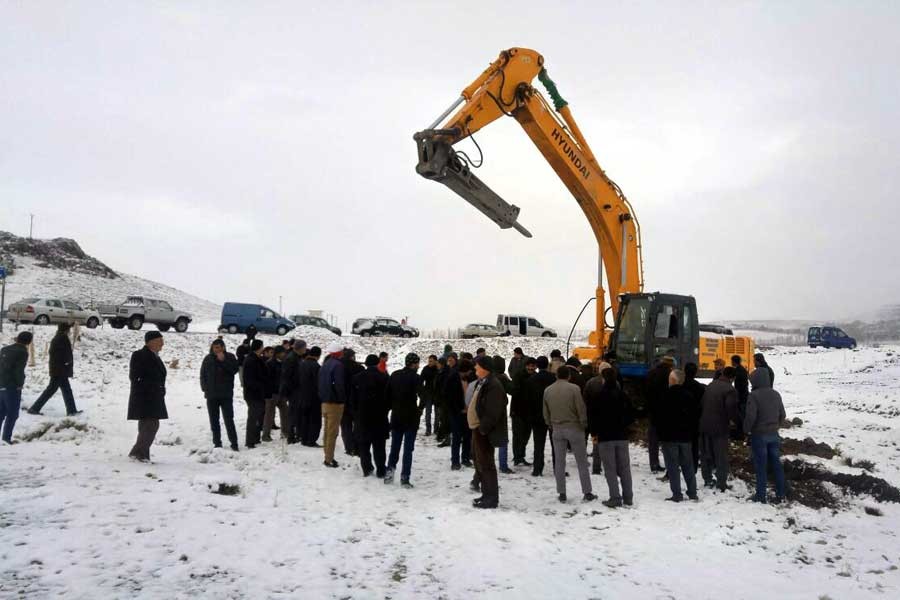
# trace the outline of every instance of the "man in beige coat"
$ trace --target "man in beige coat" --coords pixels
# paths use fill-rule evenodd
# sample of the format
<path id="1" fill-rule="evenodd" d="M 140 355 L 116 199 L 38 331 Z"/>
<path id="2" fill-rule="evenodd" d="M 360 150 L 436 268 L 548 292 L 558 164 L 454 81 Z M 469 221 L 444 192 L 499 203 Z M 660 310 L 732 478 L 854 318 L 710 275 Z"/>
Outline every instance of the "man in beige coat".
<path id="1" fill-rule="evenodd" d="M 555 452 L 554 471 L 560 502 L 566 503 L 566 482 L 565 467 L 567 446 L 571 448 L 577 464 L 584 501 L 591 501 L 597 499 L 593 493 L 586 452 L 585 432 L 588 423 L 586 409 L 579 386 L 569 382 L 570 368 L 562 365 L 557 371 L 557 381 L 544 390 L 543 403 L 543 417 L 552 432 L 551 439 Z"/>

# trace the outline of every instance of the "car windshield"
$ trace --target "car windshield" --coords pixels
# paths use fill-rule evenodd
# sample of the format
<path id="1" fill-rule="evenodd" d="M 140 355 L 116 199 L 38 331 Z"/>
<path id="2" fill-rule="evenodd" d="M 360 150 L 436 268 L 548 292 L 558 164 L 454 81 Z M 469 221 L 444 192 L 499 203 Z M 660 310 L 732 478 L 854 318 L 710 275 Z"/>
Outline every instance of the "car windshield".
<path id="1" fill-rule="evenodd" d="M 636 298 L 628 301 L 626 305 L 618 326 L 616 349 L 618 360 L 623 363 L 647 363 L 647 358 L 644 337 L 648 324 L 650 308 L 649 298 Z"/>

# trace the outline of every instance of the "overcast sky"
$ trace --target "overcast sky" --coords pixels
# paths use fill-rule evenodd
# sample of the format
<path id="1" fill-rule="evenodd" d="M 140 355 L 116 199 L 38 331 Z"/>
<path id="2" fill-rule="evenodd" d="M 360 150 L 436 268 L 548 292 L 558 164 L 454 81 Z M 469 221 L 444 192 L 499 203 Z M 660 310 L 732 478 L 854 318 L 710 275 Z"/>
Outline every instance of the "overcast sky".
<path id="1" fill-rule="evenodd" d="M 501 230 L 445 187 L 417 177 L 414 132 L 427 126 L 505 47 L 522 46 L 539 50 L 602 166 L 627 194 L 642 225 L 646 289 L 696 295 L 702 320 L 768 318 L 840 318 L 900 298 L 900 175 L 900 2 L 643 3 L 555 2 L 210 2 L 34 2 L 0 4 L 0 228 L 27 235 L 29 213 L 36 213 L 36 237 L 70 236 L 112 268 L 169 284 L 214 301 L 257 301 L 290 312 L 321 308 L 345 321 L 370 314 L 405 315 L 422 327 L 449 327 L 473 321 L 493 322 L 498 312 L 523 311 L 559 327 L 569 325 L 596 285 L 596 244 L 581 210 L 516 122 L 505 118 L 476 136 L 486 156 L 479 176 L 521 211 L 520 221 L 535 238 Z"/>

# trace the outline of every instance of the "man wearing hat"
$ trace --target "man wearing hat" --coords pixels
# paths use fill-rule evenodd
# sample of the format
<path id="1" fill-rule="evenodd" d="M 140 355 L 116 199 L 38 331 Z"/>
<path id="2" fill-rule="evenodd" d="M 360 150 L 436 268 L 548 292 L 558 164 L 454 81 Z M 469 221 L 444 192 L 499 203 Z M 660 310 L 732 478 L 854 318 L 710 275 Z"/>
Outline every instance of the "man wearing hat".
<path id="1" fill-rule="evenodd" d="M 25 380 L 25 370 L 28 359 L 28 347 L 33 340 L 31 332 L 23 331 L 18 334 L 14 343 L 5 347 L 0 350 L 0 425 L 2 425 L 2 441 L 7 444 L 13 444 L 12 433 L 19 414 L 21 402 L 21 393 Z"/>
<path id="2" fill-rule="evenodd" d="M 338 435 L 346 401 L 345 378 L 343 359 L 344 349 L 339 341 L 332 341 L 326 348 L 327 357 L 319 372 L 318 388 L 324 427 L 324 466 L 334 468 L 339 466 L 334 457 L 336 441 Z"/>
<path id="3" fill-rule="evenodd" d="M 385 395 L 389 377 L 379 370 L 379 356 L 370 353 L 365 360 L 365 370 L 354 376 L 350 395 L 352 408 L 356 419 L 355 428 L 358 443 L 357 447 L 364 478 L 369 476 L 374 472 L 378 478 L 384 478 L 386 470 L 385 442 L 389 433 L 389 426 L 387 418 L 389 408 L 387 404 Z M 372 460 L 374 454 L 374 466 Z"/>
<path id="4" fill-rule="evenodd" d="M 494 374 L 494 361 L 485 355 L 475 359 L 475 372 L 477 380 L 474 384 L 474 393 L 466 411 L 467 424 L 472 431 L 472 443 L 475 461 L 476 477 L 480 485 L 482 496 L 473 501 L 473 507 L 485 509 L 497 508 L 499 502 L 499 491 L 497 469 L 494 460 L 494 448 L 504 446 L 508 443 L 506 393 L 503 386 Z"/>
<path id="5" fill-rule="evenodd" d="M 158 355 L 164 344 L 163 335 L 157 331 L 148 331 L 145 335 L 145 343 L 144 347 L 132 353 L 129 369 L 129 376 L 131 383 L 127 420 L 138 420 L 138 433 L 136 441 L 128 456 L 142 462 L 150 462 L 150 449 L 159 428 L 159 420 L 168 418 L 165 401 L 167 369 Z"/>
<path id="6" fill-rule="evenodd" d="M 420 385 L 420 378 L 417 372 L 420 361 L 418 354 L 410 353 L 405 356 L 405 367 L 392 373 L 389 380 L 386 396 L 391 407 L 390 427 L 392 436 L 390 453 L 384 483 L 391 484 L 394 480 L 394 472 L 400 457 L 401 444 L 403 448 L 401 483 L 404 488 L 412 488 L 410 480 L 413 452 L 422 409 L 418 402 L 418 392 Z"/>

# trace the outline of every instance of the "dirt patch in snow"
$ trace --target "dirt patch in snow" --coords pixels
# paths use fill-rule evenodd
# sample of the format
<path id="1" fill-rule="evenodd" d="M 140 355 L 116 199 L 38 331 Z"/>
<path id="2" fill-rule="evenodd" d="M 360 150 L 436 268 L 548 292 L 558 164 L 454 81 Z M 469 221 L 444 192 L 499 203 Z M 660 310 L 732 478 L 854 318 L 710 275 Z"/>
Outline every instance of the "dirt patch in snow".
<path id="1" fill-rule="evenodd" d="M 813 439 L 809 437 L 802 440 L 798 440 L 791 438 L 783 438 L 782 443 L 782 455 L 792 455 L 803 454 L 828 459 L 833 458 L 840 453 L 826 443 L 818 443 Z"/>

